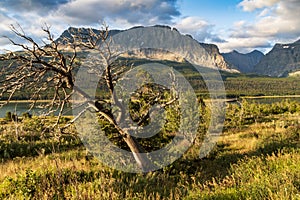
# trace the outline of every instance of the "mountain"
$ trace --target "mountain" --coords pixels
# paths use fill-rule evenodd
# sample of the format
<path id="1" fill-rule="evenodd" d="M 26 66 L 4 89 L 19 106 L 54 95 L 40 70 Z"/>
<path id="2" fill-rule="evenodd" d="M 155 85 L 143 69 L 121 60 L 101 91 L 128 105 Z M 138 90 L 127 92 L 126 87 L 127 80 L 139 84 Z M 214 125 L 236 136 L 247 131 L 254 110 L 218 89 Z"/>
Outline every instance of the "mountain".
<path id="1" fill-rule="evenodd" d="M 72 35 L 82 35 L 84 37 L 89 34 L 88 28 L 82 28 L 70 27 L 62 33 L 55 41 L 56 42 L 62 44 L 66 44 L 75 42 L 74 41 Z M 119 30 L 110 30 L 108 36 L 112 36 L 123 31 Z M 96 34 L 100 34 L 101 32 L 100 30 L 94 29 L 90 29 Z"/>
<path id="2" fill-rule="evenodd" d="M 255 50 L 249 53 L 245 54 L 239 53 L 240 52 L 233 50 L 235 51 L 233 51 L 229 53 L 222 53 L 222 55 L 227 62 L 232 64 L 234 67 L 234 68 L 243 73 L 253 73 L 254 68 L 255 64 L 256 66 L 264 56 L 265 55 L 261 52 L 257 50 Z"/>
<path id="3" fill-rule="evenodd" d="M 231 69 L 232 72 L 237 72 L 230 63 L 227 62 L 224 58 L 219 51 L 219 48 L 217 47 L 218 46 L 213 44 L 199 43 L 212 57 L 215 64 L 218 68 L 225 70 Z"/>
<path id="4" fill-rule="evenodd" d="M 165 60 L 177 62 L 183 62 L 186 60 L 180 56 L 177 55 L 167 51 L 159 49 L 144 48 L 142 49 L 138 49 L 134 51 L 130 51 L 122 54 L 121 56 L 123 57 L 130 58 L 146 59 L 153 60 Z"/>
<path id="5" fill-rule="evenodd" d="M 158 27 L 167 31 L 171 30 L 175 41 L 171 41 L 172 37 L 171 39 L 165 42 L 173 42 L 175 46 L 179 41 L 180 43 L 185 42 L 186 46 L 183 48 L 190 49 L 196 49 L 206 51 L 205 56 L 201 58 L 196 58 L 197 62 L 201 63 L 205 66 L 213 68 L 217 67 L 217 68 L 225 71 L 234 72 L 238 72 L 237 70 L 233 69 L 231 64 L 227 63 L 223 57 L 220 53 L 218 48 L 216 45 L 212 44 L 190 42 L 188 41 L 192 40 L 196 41 L 189 35 L 181 35 L 177 29 L 162 25 L 156 25 L 153 27 Z M 179 62 L 183 62 L 185 60 L 179 56 L 167 51 L 159 49 L 143 48 L 144 49 L 139 49 L 122 54 L 123 57 L 132 57 L 145 59 L 160 60 L 166 60 Z M 84 35 L 88 33 L 88 29 L 84 28 L 78 28 L 70 27 L 62 33 L 60 37 L 55 41 L 64 44 L 72 43 L 73 39 L 71 35 L 77 35 L 80 33 Z M 148 27 L 139 26 L 137 27 L 133 27 L 127 30 L 109 30 L 109 36 L 113 36 L 124 31 L 128 31 L 139 28 L 143 33 L 149 35 L 148 39 L 152 39 L 152 34 L 157 35 L 154 37 L 161 37 L 163 38 L 158 38 L 158 41 L 164 41 L 165 37 L 167 32 L 155 33 L 151 33 L 151 29 Z M 99 30 L 92 29 L 95 34 L 100 34 Z M 132 35 L 131 38 L 138 38 L 140 35 Z M 178 49 L 178 51 L 184 52 L 185 49 Z M 205 55 L 199 52 L 198 52 L 198 55 Z M 194 46 L 191 44 L 196 44 L 200 46 Z M 124 42 L 127 39 L 127 38 L 124 38 Z"/>
<path id="6" fill-rule="evenodd" d="M 270 52 L 264 57 L 262 59 L 254 68 L 254 72 L 258 74 L 266 75 L 270 76 L 279 77 L 287 76 L 290 73 L 300 71 L 300 40 L 290 44 L 276 44 Z"/>

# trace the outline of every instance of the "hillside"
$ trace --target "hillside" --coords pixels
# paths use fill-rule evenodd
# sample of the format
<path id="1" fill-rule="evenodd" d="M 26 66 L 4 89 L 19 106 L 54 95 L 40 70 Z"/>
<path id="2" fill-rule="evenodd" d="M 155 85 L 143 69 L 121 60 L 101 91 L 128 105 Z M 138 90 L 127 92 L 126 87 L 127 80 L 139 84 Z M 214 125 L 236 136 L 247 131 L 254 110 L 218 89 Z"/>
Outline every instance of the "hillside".
<path id="1" fill-rule="evenodd" d="M 261 74 L 270 76 L 274 76 L 278 77 L 287 76 L 289 73 L 299 71 L 300 69 L 300 40 L 290 44 L 276 44 L 270 52 L 264 57 L 262 59 L 254 68 L 254 72 L 258 74 Z"/>

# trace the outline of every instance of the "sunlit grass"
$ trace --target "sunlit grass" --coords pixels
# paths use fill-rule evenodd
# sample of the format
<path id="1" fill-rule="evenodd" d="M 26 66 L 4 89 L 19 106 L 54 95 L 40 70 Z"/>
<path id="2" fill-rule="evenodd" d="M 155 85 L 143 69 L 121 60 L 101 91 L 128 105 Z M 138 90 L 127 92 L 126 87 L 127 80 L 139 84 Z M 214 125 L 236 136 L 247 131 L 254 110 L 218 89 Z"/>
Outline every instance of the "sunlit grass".
<path id="1" fill-rule="evenodd" d="M 0 199 L 185 199 L 300 199 L 300 113 L 297 109 L 292 112 L 287 111 L 277 114 L 264 114 L 256 112 L 259 116 L 251 116 L 256 120 L 247 121 L 242 119 L 240 123 L 228 123 L 224 132 L 214 149 L 207 157 L 199 159 L 199 146 L 194 146 L 180 159 L 163 169 L 145 174 L 136 174 L 126 173 L 111 169 L 104 165 L 94 157 L 87 152 L 76 135 L 60 137 L 56 137 L 55 131 L 42 135 L 34 129 L 40 129 L 37 123 L 30 121 L 19 123 L 17 136 L 14 122 L 1 121 L 1 133 L 0 154 L 2 161 L 0 165 Z M 229 112 L 227 117 L 241 115 L 237 109 L 235 115 Z M 244 112 L 245 119 L 249 119 L 249 113 Z M 5 157 L 4 150 L 8 151 L 9 156 Z M 274 109 L 263 107 L 265 111 Z M 69 130 L 72 134 L 74 130 L 70 128 Z M 25 148 L 21 152 L 19 147 Z M 9 152 L 6 148 L 11 148 Z"/>

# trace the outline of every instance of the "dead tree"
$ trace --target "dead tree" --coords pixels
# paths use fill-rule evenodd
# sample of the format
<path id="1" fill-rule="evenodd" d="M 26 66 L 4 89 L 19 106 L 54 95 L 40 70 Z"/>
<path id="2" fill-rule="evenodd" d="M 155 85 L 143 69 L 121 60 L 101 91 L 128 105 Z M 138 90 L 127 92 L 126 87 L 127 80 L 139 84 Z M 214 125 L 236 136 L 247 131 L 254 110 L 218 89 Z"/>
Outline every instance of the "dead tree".
<path id="1" fill-rule="evenodd" d="M 0 98 L 6 98 L 7 103 L 11 100 L 18 91 L 25 91 L 31 93 L 31 99 L 34 100 L 33 107 L 42 93 L 51 90 L 51 101 L 47 104 L 48 114 L 52 113 L 58 110 L 59 113 L 56 125 L 58 125 L 59 119 L 62 115 L 65 106 L 70 100 L 73 92 L 75 92 L 85 98 L 91 108 L 111 124 L 115 128 L 126 143 L 133 154 L 136 161 L 142 171 L 149 171 L 154 165 L 148 157 L 140 153 L 145 153 L 144 148 L 137 142 L 136 138 L 130 135 L 126 129 L 120 127 L 118 121 L 123 117 L 122 106 L 118 99 L 114 95 L 114 82 L 124 70 L 113 65 L 112 62 L 117 55 L 110 51 L 110 43 L 108 27 L 106 26 L 101 30 L 96 32 L 92 29 L 90 29 L 76 33 L 70 33 L 71 37 L 65 39 L 59 42 L 54 38 L 50 30 L 50 27 L 46 25 L 43 29 L 47 37 L 47 41 L 43 41 L 42 45 L 24 32 L 21 27 L 11 26 L 11 29 L 19 39 L 25 41 L 21 43 L 7 38 L 14 46 L 21 47 L 22 51 L 16 52 L 8 52 L 0 56 L 0 61 L 6 64 L 1 67 L 0 75 L 3 77 L 0 81 Z M 111 111 L 102 109 L 101 102 L 97 102 L 84 91 L 76 87 L 74 71 L 79 64 L 80 60 L 79 53 L 84 50 L 97 50 L 102 59 L 105 64 L 105 70 L 103 76 L 113 103 L 121 110 L 120 115 L 115 119 Z M 176 98 L 164 103 L 164 107 L 174 102 Z M 145 120 L 150 115 L 143 115 L 139 123 Z M 68 51 L 64 50 L 68 46 Z M 75 115 L 73 120 L 77 120 Z"/>

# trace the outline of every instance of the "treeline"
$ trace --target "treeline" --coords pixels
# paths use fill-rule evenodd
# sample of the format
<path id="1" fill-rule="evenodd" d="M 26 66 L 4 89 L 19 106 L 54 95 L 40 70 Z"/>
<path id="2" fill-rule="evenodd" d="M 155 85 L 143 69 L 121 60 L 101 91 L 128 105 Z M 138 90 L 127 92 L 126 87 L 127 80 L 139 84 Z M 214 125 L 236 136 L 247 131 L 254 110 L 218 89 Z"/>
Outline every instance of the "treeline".
<path id="1" fill-rule="evenodd" d="M 241 104 L 228 104 L 226 111 L 226 115 L 225 128 L 240 128 L 245 125 L 248 125 L 254 123 L 260 123 L 265 121 L 263 120 L 274 120 L 268 117 L 280 114 L 288 113 L 292 114 L 300 112 L 300 104 L 294 101 L 284 100 L 280 102 L 269 104 L 262 104 L 250 102 L 246 100 L 242 100 Z"/>
<path id="2" fill-rule="evenodd" d="M 270 77 L 264 77 L 256 75 L 249 75 L 224 72 L 220 72 L 221 77 L 224 82 L 227 98 L 233 98 L 243 96 L 260 96 L 287 95 L 300 95 L 300 83 L 297 77 L 276 78 Z M 159 63 L 172 67 L 177 71 L 181 73 L 190 83 L 197 95 L 205 98 L 209 98 L 209 92 L 206 85 L 201 73 L 215 73 L 215 71 L 211 69 L 205 68 L 200 68 L 201 74 L 190 64 L 186 62 L 180 63 L 168 61 L 151 61 L 143 59 L 128 59 L 120 58 L 113 64 L 119 66 L 123 68 L 125 72 L 133 67 L 152 62 Z M 32 96 L 32 92 L 24 89 L 17 92 L 13 99 L 14 100 L 29 100 Z M 106 96 L 107 90 L 105 82 L 99 82 L 98 87 L 96 93 L 96 97 L 102 98 L 100 97 Z M 39 94 L 39 99 L 46 100 L 51 99 L 54 90 L 50 89 Z M 1 100 L 7 99 L 9 97 L 4 95 Z M 90 77 L 87 76 L 88 77 L 81 77 L 89 81 Z M 2 70 L 5 63 L 0 63 Z M 83 88 L 87 90 L 90 88 Z"/>
<path id="3" fill-rule="evenodd" d="M 247 78 L 242 77 L 242 78 L 237 77 L 235 78 L 227 78 L 224 82 L 227 94 L 227 96 L 260 96 L 271 95 L 269 96 L 278 95 L 299 95 L 300 93 L 300 84 L 299 79 L 293 78 L 263 78 L 259 77 L 251 78 L 247 77 Z"/>

